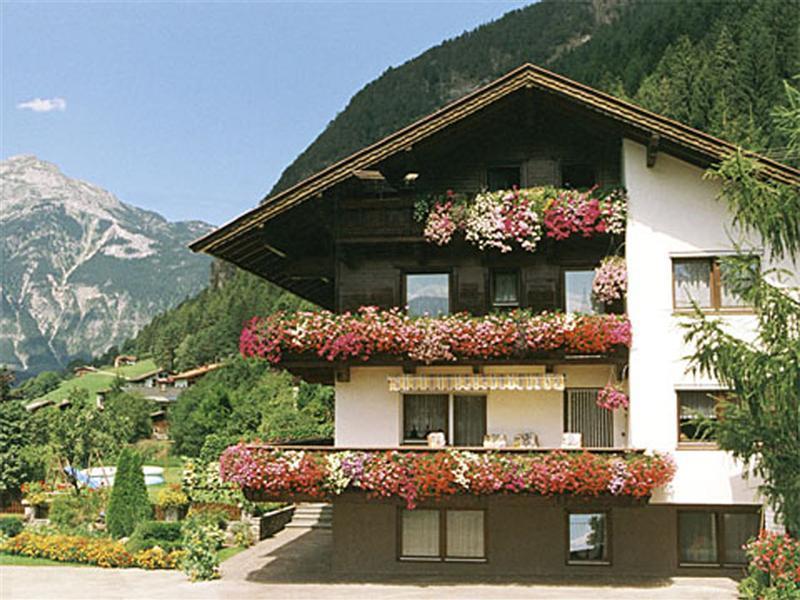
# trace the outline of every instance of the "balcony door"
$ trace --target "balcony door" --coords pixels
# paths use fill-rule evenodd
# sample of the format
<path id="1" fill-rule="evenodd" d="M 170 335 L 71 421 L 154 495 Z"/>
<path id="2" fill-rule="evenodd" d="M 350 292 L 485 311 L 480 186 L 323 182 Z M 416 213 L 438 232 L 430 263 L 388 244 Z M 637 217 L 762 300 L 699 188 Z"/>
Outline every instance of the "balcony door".
<path id="1" fill-rule="evenodd" d="M 612 411 L 597 406 L 598 389 L 584 388 L 566 389 L 565 422 L 565 432 L 582 433 L 582 446 L 595 448 L 606 447 L 613 447 L 614 443 L 613 426 L 613 416 Z"/>
<path id="2" fill-rule="evenodd" d="M 482 446 L 484 437 L 486 433 L 486 396 L 457 395 L 453 396 L 454 446 Z"/>

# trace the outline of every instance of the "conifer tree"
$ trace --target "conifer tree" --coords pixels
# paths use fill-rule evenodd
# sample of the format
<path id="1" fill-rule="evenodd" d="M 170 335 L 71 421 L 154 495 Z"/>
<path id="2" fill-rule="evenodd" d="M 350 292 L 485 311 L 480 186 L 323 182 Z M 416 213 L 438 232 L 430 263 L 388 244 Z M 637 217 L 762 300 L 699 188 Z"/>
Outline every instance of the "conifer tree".
<path id="1" fill-rule="evenodd" d="M 130 536 L 138 523 L 151 517 L 152 511 L 148 496 L 142 469 L 142 460 L 139 454 L 126 447 L 120 452 L 112 490 L 107 512 L 106 522 L 108 531 L 115 537 L 123 537 Z"/>

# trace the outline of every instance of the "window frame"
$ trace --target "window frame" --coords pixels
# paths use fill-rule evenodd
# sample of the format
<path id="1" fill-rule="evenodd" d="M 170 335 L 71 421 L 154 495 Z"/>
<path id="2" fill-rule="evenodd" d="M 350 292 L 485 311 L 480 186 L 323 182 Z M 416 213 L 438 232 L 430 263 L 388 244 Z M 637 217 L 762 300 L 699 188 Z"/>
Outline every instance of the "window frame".
<path id="1" fill-rule="evenodd" d="M 580 272 L 589 271 L 594 272 L 598 266 L 597 264 L 591 265 L 584 263 L 562 266 L 560 270 L 561 302 L 561 306 L 564 313 L 567 313 L 567 299 L 568 295 L 567 284 L 567 273 L 572 272 Z M 593 313 L 598 315 L 605 314 L 605 306 L 600 305 L 601 311 Z"/>
<path id="2" fill-rule="evenodd" d="M 675 272 L 675 264 L 681 262 L 700 262 L 711 263 L 709 275 L 709 306 L 699 306 L 700 310 L 705 313 L 730 314 L 753 314 L 753 307 L 748 305 L 728 306 L 722 305 L 722 281 L 720 265 L 720 259 L 726 255 L 714 254 L 706 255 L 674 255 L 670 257 L 672 286 L 672 303 L 673 311 L 678 314 L 693 313 L 695 308 L 690 307 L 677 306 L 677 290 Z M 759 259 L 758 255 L 753 255 L 753 259 Z"/>
<path id="3" fill-rule="evenodd" d="M 490 177 L 489 172 L 494 169 L 517 169 L 519 182 L 518 187 L 521 188 L 525 186 L 523 167 L 523 162 L 518 162 L 510 161 L 508 162 L 494 163 L 486 165 L 484 172 L 484 188 L 489 192 L 509 189 L 511 188 L 499 188 L 493 191 L 490 187 L 489 182 Z"/>
<path id="4" fill-rule="evenodd" d="M 607 508 L 594 509 L 588 508 L 566 509 L 564 512 L 565 534 L 565 565 L 570 567 L 575 566 L 612 566 L 612 527 L 611 510 Z M 570 516 L 575 514 L 603 514 L 605 517 L 605 558 L 602 560 L 573 560 L 569 557 L 571 552 L 570 545 Z"/>
<path id="5" fill-rule="evenodd" d="M 597 186 L 598 186 L 598 170 L 594 163 L 588 162 L 571 161 L 571 162 L 562 163 L 559 167 L 559 172 L 561 184 L 560 187 L 567 188 L 567 184 L 565 181 L 565 169 L 580 167 L 587 167 L 589 171 L 591 171 L 593 181 L 591 185 L 579 187 L 570 187 L 567 189 L 580 190 L 590 189 Z"/>
<path id="6" fill-rule="evenodd" d="M 677 568 L 740 568 L 746 565 L 747 561 L 739 563 L 726 560 L 725 547 L 724 514 L 751 514 L 756 516 L 760 523 L 763 516 L 761 507 L 757 505 L 748 506 L 744 505 L 695 505 L 680 507 L 675 513 L 676 550 Z M 685 513 L 699 513 L 713 513 L 716 535 L 716 562 L 686 562 L 681 559 L 681 543 L 680 514 Z"/>
<path id="7" fill-rule="evenodd" d="M 730 393 L 729 389 L 718 387 L 713 388 L 691 387 L 679 387 L 675 389 L 676 409 L 676 428 L 677 439 L 676 448 L 682 450 L 719 450 L 719 446 L 717 440 L 681 440 L 681 392 L 706 392 L 708 395 Z M 720 417 L 719 406 L 719 399 L 713 398 L 715 403 L 714 410 L 717 416 L 718 421 Z"/>
<path id="8" fill-rule="evenodd" d="M 451 448 L 465 448 L 469 447 L 456 445 L 455 439 L 456 435 L 456 397 L 478 397 L 484 399 L 484 418 L 483 423 L 485 431 L 484 436 L 488 430 L 488 392 L 424 392 L 410 393 L 398 392 L 400 397 L 400 408 L 399 437 L 401 446 L 418 447 L 425 446 L 426 442 L 421 440 L 417 441 L 410 441 L 405 438 L 405 396 L 447 396 L 447 431 L 445 432 L 446 442 L 446 447 Z"/>
<path id="9" fill-rule="evenodd" d="M 421 275 L 447 275 L 448 289 L 447 315 L 452 315 L 454 312 L 454 276 L 452 268 L 432 268 L 426 269 L 402 270 L 400 276 L 400 289 L 402 308 L 408 316 L 416 317 L 409 314 L 409 305 L 407 296 L 408 292 L 407 278 L 410 276 Z"/>
<path id="10" fill-rule="evenodd" d="M 493 309 L 498 309 L 502 310 L 518 308 L 522 308 L 522 289 L 521 272 L 519 268 L 491 268 L 489 275 L 489 306 Z M 516 281 L 516 302 L 512 303 L 508 302 L 495 302 L 496 283 L 494 278 L 499 274 L 510 274 L 514 276 Z"/>
<path id="11" fill-rule="evenodd" d="M 489 563 L 488 549 L 489 545 L 488 508 L 484 507 L 465 507 L 461 508 L 447 507 L 438 507 L 434 508 L 423 506 L 418 507 L 419 510 L 433 510 L 439 512 L 439 553 L 437 557 L 428 557 L 408 556 L 403 554 L 403 517 L 404 511 L 409 510 L 403 506 L 397 506 L 396 515 L 396 560 L 402 562 L 474 563 Z M 451 557 L 447 555 L 447 511 L 466 511 L 475 512 L 479 511 L 483 513 L 483 557 Z"/>

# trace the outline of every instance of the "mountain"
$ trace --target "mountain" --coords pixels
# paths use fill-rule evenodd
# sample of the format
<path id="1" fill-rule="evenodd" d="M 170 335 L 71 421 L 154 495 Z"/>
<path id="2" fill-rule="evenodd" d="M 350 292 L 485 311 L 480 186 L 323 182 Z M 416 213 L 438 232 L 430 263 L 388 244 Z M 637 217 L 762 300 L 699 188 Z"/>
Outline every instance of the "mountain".
<path id="1" fill-rule="evenodd" d="M 16 156 L 0 162 L 0 181 L 2 185 L 2 211 L 0 215 L 2 275 L 0 282 L 0 364 L 7 364 L 25 376 L 42 370 L 61 368 L 74 358 L 89 358 L 133 336 L 156 315 L 200 291 L 208 281 L 209 258 L 191 254 L 186 245 L 212 228 L 207 224 L 196 221 L 170 223 L 158 214 L 120 202 L 113 194 L 87 182 L 69 178 L 54 165 L 31 156 Z"/>
<path id="2" fill-rule="evenodd" d="M 283 173 L 271 193 L 278 192 L 329 164 L 529 61 L 733 141 L 786 161 L 785 143 L 772 128 L 771 111 L 785 101 L 781 83 L 800 72 L 800 13 L 795 2 L 780 0 L 713 1 L 679 0 L 656 2 L 650 0 L 542 0 L 430 49 L 397 68 L 392 68 L 356 93 L 346 107 Z M 209 358 L 234 352 L 242 322 L 253 315 L 265 315 L 277 308 L 293 308 L 292 299 L 256 277 L 239 272 L 235 276 L 223 277 L 197 297 L 158 317 L 135 341 L 137 351 L 154 353 L 166 361 L 187 364 L 197 357 Z"/>
<path id="3" fill-rule="evenodd" d="M 276 193 L 332 163 L 427 114 L 528 61 L 619 96 L 722 137 L 761 150 L 783 146 L 770 127 L 770 108 L 782 99 L 782 80 L 800 74 L 800 13 L 797 2 L 782 0 L 713 1 L 675 0 L 660 3 L 650 0 L 542 0 L 434 47 L 397 68 L 390 68 L 355 94 L 346 107 L 284 171 L 270 194 Z"/>

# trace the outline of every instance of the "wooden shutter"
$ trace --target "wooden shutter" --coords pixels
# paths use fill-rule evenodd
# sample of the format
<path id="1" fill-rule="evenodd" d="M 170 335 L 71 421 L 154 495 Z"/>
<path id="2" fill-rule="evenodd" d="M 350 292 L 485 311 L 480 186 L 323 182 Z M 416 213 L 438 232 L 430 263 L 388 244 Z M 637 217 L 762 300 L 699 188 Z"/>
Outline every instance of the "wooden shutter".
<path id="1" fill-rule="evenodd" d="M 596 405 L 598 389 L 567 389 L 567 396 L 565 432 L 582 433 L 582 446 L 587 447 L 613 447 L 614 442 L 613 427 L 613 412 L 599 407 Z"/>
<path id="2" fill-rule="evenodd" d="M 482 446 L 484 436 L 486 432 L 486 396 L 454 396 L 454 446 Z"/>

